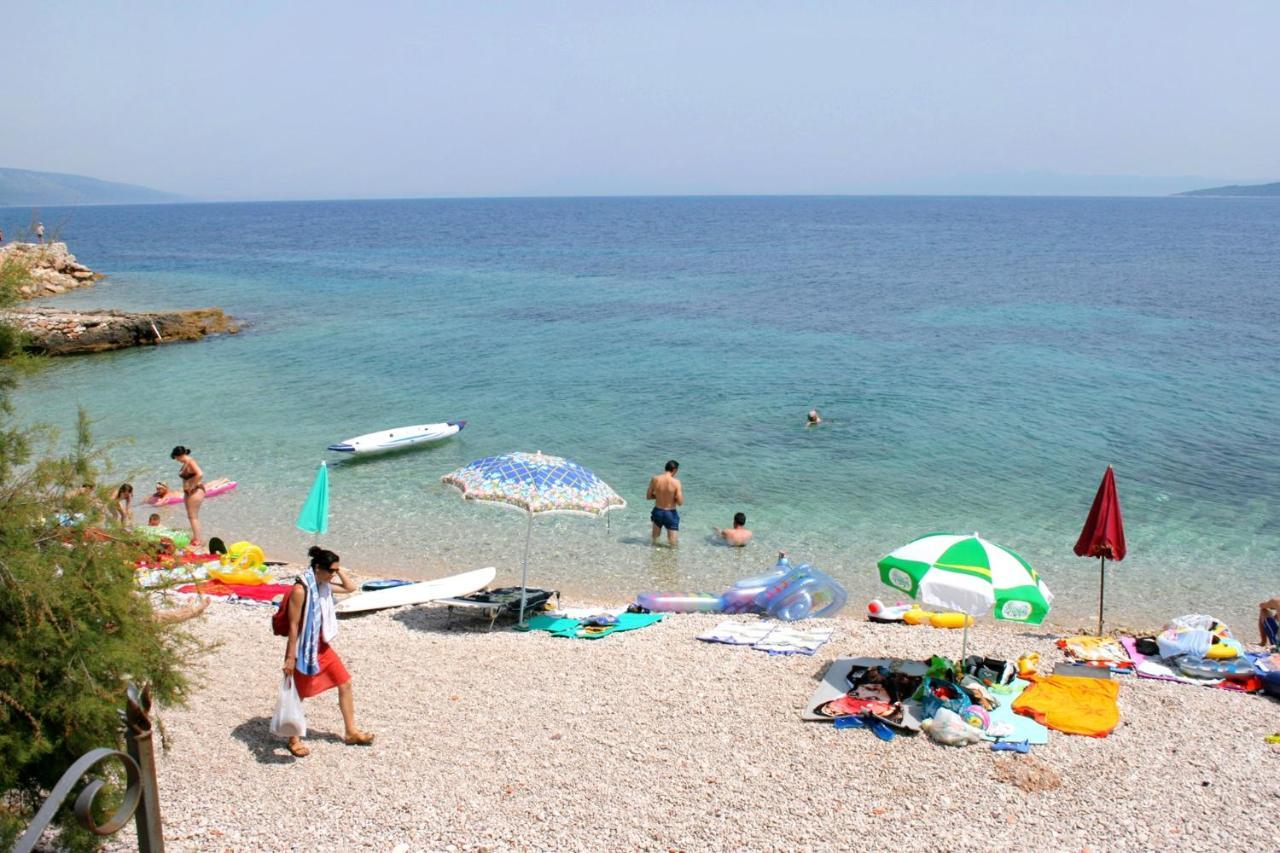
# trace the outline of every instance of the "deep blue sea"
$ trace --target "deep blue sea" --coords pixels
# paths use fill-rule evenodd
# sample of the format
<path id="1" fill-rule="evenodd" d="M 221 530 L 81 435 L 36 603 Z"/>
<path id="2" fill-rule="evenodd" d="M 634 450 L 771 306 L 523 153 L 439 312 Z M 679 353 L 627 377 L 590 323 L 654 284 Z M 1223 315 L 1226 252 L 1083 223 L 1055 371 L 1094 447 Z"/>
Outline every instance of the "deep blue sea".
<path id="1" fill-rule="evenodd" d="M 332 522 L 326 541 L 357 571 L 423 576 L 495 564 L 501 579 L 517 579 L 525 524 L 517 514 L 464 503 L 439 477 L 480 456 L 517 449 L 563 454 L 593 469 L 631 503 L 606 521 L 560 517 L 536 521 L 530 560 L 531 582 L 620 601 L 642 589 L 715 589 L 768 566 L 782 548 L 843 580 L 855 602 L 893 593 L 875 580 L 876 558 L 932 530 L 976 531 L 1027 556 L 1056 595 L 1051 621 L 1084 626 L 1097 607 L 1098 564 L 1070 551 L 1107 463 L 1116 467 L 1130 556 L 1107 573 L 1108 616 L 1151 623 L 1191 610 L 1220 614 L 1250 638 L 1258 600 L 1280 592 L 1280 199 L 844 198 L 809 197 L 394 201 L 171 205 L 40 210 L 41 219 L 107 281 L 55 300 L 59 306 L 158 309 L 219 306 L 245 323 L 243 334 L 190 344 L 53 360 L 22 384 L 20 416 L 72 431 L 77 405 L 90 410 L 99 439 L 114 444 L 115 480 L 178 482 L 168 449 L 188 444 L 210 477 L 233 476 L 241 488 L 204 506 L 209 534 L 261 543 L 273 557 L 300 560 L 311 538 L 292 527 L 320 459 L 332 461 Z M 327 443 L 380 428 L 460 418 L 470 424 L 458 440 L 377 460 L 334 460 Z M 687 497 L 679 549 L 650 548 L 645 484 L 669 457 L 679 459 Z M 744 510 L 757 539 L 743 552 L 715 546 L 709 531 Z M 12 235 L 32 211 L 0 210 L 0 225 Z M 828 422 L 807 430 L 803 414 L 814 406 Z"/>

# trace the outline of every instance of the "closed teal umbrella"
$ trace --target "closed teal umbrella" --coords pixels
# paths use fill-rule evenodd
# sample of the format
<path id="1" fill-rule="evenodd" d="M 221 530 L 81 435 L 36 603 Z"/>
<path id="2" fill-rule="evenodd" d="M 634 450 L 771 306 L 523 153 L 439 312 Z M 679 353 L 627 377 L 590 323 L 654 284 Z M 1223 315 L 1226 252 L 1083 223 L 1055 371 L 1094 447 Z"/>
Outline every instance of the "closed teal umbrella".
<path id="1" fill-rule="evenodd" d="M 296 525 L 299 529 L 318 535 L 328 531 L 328 517 L 329 499 L 328 476 L 326 463 L 322 461 L 318 470 L 310 492 L 297 518 Z"/>

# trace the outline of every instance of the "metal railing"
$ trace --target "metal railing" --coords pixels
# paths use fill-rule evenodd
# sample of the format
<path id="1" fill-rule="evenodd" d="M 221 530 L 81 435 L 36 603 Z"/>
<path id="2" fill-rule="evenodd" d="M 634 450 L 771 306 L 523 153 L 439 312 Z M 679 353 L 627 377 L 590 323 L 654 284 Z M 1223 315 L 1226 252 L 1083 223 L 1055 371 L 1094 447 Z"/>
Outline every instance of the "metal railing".
<path id="1" fill-rule="evenodd" d="M 149 686 L 140 690 L 131 683 L 127 690 L 126 708 L 121 714 L 125 724 L 126 752 L 105 748 L 94 749 L 80 757 L 61 777 L 14 848 L 15 853 L 29 853 L 34 850 L 44 832 L 48 828 L 67 797 L 96 765 L 109 759 L 118 759 L 125 768 L 127 784 L 121 804 L 105 823 L 98 824 L 94 817 L 94 800 L 105 785 L 101 779 L 91 777 L 75 800 L 74 809 L 78 822 L 96 835 L 109 836 L 121 830 L 132 816 L 135 820 L 139 853 L 162 853 L 164 847 L 156 778 L 150 713 L 152 702 Z"/>

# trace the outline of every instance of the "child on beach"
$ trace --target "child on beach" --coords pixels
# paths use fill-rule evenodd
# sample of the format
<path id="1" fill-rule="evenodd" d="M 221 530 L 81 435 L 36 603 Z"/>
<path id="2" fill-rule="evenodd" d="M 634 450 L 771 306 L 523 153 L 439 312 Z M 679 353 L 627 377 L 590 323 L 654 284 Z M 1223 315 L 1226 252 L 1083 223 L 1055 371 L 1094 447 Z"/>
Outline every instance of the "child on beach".
<path id="1" fill-rule="evenodd" d="M 345 730 L 344 742 L 349 745 L 370 745 L 374 739 L 374 733 L 362 731 L 356 726 L 351 676 L 330 644 L 339 630 L 332 592 L 334 586 L 348 593 L 357 592 L 359 587 L 348 578 L 340 565 L 339 554 L 314 546 L 308 552 L 311 559 L 310 569 L 296 579 L 288 599 L 289 631 L 283 668 L 284 676 L 292 678 L 299 697 L 305 699 L 337 686 Z M 287 748 L 295 757 L 305 757 L 310 751 L 298 737 L 290 737 Z"/>
<path id="2" fill-rule="evenodd" d="M 131 503 L 133 496 L 133 489 L 132 484 L 125 482 L 117 490 L 111 510 L 121 525 L 128 525 L 131 515 Z"/>

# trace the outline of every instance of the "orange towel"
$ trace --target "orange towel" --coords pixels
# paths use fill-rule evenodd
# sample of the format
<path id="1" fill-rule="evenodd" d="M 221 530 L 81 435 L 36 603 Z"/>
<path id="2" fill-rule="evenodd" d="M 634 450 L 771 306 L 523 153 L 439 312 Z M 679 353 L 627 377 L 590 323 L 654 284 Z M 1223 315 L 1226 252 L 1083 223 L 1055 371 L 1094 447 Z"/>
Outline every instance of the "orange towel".
<path id="1" fill-rule="evenodd" d="M 1053 675 L 1039 678 L 1015 700 L 1012 707 L 1014 712 L 1034 719 L 1049 728 L 1071 734 L 1104 737 L 1113 731 L 1120 719 L 1117 700 L 1120 685 L 1115 681 L 1093 678 Z"/>

